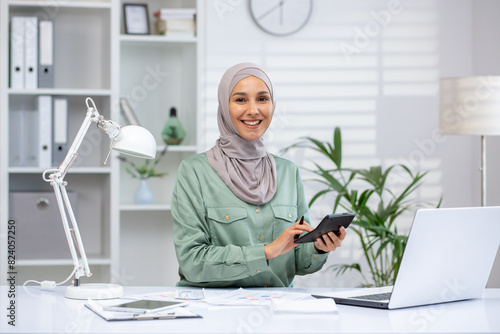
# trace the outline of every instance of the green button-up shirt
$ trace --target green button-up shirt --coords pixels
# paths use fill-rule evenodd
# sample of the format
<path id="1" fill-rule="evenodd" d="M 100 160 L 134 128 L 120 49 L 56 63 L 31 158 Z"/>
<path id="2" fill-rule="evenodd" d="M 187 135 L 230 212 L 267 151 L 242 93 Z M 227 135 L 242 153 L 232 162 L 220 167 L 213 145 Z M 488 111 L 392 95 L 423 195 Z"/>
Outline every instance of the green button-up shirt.
<path id="1" fill-rule="evenodd" d="M 259 286 L 286 287 L 291 286 L 295 275 L 303 275 L 319 271 L 327 260 L 327 254 L 319 254 L 315 249 L 313 243 L 302 244 L 285 254 L 268 260 L 265 259 L 264 245 L 269 244 L 304 214 L 306 222 L 311 220 L 298 167 L 291 161 L 275 156 L 277 176 L 277 190 L 271 201 L 260 206 L 247 203 L 235 196 L 213 169 L 209 163 L 205 153 L 200 153 L 185 160 L 180 164 L 173 193 L 172 206 L 174 242 L 179 265 L 180 281 L 176 284 L 181 286 L 226 287 L 252 287 Z"/>

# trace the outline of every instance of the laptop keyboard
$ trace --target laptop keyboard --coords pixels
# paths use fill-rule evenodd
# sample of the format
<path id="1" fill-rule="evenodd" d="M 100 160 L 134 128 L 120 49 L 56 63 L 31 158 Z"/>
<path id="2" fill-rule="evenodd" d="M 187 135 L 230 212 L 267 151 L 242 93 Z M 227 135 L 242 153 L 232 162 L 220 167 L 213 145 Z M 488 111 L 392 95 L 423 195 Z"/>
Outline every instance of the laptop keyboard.
<path id="1" fill-rule="evenodd" d="M 356 296 L 350 297 L 354 299 L 372 300 L 376 301 L 387 300 L 390 298 L 391 294 L 391 292 L 386 292 L 388 293 L 382 293 L 367 295 L 360 296 Z"/>

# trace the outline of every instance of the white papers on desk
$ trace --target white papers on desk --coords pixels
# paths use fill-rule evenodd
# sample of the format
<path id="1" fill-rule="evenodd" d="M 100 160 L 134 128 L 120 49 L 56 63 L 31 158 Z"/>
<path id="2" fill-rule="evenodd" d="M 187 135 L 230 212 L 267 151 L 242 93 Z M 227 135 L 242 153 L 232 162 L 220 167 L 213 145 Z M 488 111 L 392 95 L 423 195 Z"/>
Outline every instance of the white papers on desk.
<path id="1" fill-rule="evenodd" d="M 181 300 L 190 301 L 201 301 L 205 299 L 205 297 L 202 289 L 187 289 L 183 290 L 176 290 L 144 294 L 140 294 L 129 296 L 129 298 L 138 299 L 145 299 L 163 301 L 177 301 Z"/>
<path id="2" fill-rule="evenodd" d="M 223 307 L 236 307 L 245 306 L 270 307 L 274 314 L 295 314 L 310 315 L 330 313 L 337 313 L 338 310 L 334 300 L 330 298 L 325 298 L 317 299 L 306 293 L 294 292 L 289 289 L 285 290 L 275 289 L 245 289 L 241 288 L 232 290 L 226 289 L 204 289 L 194 288 L 192 289 L 175 290 L 143 294 L 131 295 L 127 297 L 134 300 L 143 299 L 170 301 L 173 300 L 182 300 L 189 301 L 189 305 L 185 309 L 203 308 L 208 306 Z"/>
<path id="3" fill-rule="evenodd" d="M 310 294 L 301 293 L 284 291 L 268 290 L 246 290 L 240 287 L 239 289 L 230 291 L 220 292 L 216 290 L 204 290 L 205 299 L 208 304 L 217 305 L 239 306 L 254 305 L 269 305 L 273 302 L 278 303 L 285 303 L 293 301 L 300 301 L 313 298 Z"/>

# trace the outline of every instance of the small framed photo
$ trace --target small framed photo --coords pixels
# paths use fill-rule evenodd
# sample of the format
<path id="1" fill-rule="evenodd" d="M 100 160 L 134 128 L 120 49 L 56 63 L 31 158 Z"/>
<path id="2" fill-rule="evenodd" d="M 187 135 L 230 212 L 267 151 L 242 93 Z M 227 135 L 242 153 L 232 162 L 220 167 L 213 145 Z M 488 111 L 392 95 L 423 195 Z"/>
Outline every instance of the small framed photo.
<path id="1" fill-rule="evenodd" d="M 123 5 L 125 32 L 127 34 L 146 35 L 150 34 L 149 21 L 148 11 L 147 4 L 123 4 Z"/>

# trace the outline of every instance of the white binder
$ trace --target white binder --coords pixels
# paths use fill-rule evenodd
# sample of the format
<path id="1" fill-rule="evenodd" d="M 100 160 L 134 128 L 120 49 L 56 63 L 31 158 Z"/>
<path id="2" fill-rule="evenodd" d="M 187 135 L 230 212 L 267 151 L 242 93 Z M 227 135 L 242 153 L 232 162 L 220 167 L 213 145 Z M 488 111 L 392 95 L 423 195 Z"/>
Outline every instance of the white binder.
<path id="1" fill-rule="evenodd" d="M 23 166 L 28 167 L 38 167 L 38 129 L 39 125 L 38 118 L 38 112 L 34 106 L 30 106 L 25 108 L 23 106 L 23 111 L 24 127 L 23 132 L 22 145 L 24 154 L 23 159 Z"/>
<path id="2" fill-rule="evenodd" d="M 53 144 L 52 155 L 53 157 L 52 162 L 53 166 L 58 166 L 64 159 L 67 153 L 68 149 L 67 145 L 68 129 L 68 102 L 66 98 L 54 98 L 53 107 Z"/>
<path id="3" fill-rule="evenodd" d="M 39 50 L 38 83 L 39 88 L 54 88 L 54 53 L 53 55 L 54 47 L 54 32 L 53 21 L 49 20 L 40 20 L 39 25 Z"/>
<path id="4" fill-rule="evenodd" d="M 44 168 L 48 168 L 52 166 L 52 98 L 53 97 L 49 96 L 42 95 L 38 97 L 39 126 L 38 157 L 39 167 Z"/>
<path id="5" fill-rule="evenodd" d="M 14 167 L 38 167 L 38 112 L 30 106 L 26 107 L 24 101 L 18 104 L 14 103 L 9 110 L 9 166 Z"/>
<path id="6" fill-rule="evenodd" d="M 25 79 L 25 89 L 36 89 L 38 86 L 38 17 L 25 17 L 25 39 L 25 73 L 24 71 Z"/>
<path id="7" fill-rule="evenodd" d="M 14 89 L 24 89 L 25 85 L 24 83 L 25 61 L 25 45 L 24 41 L 25 29 L 25 17 L 16 16 L 11 18 L 10 47 L 10 87 Z"/>
<path id="8" fill-rule="evenodd" d="M 24 109 L 11 108 L 9 111 L 9 167 L 20 167 L 24 166 Z"/>

